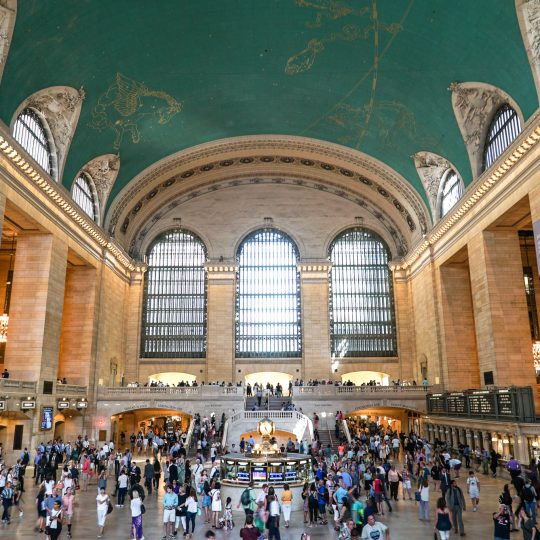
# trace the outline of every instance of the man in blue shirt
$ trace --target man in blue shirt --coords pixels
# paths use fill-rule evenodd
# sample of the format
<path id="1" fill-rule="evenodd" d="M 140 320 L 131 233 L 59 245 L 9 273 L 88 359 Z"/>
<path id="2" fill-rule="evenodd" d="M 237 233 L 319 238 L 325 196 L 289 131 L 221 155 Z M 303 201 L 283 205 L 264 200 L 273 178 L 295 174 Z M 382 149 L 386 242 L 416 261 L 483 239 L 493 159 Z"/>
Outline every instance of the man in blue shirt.
<path id="1" fill-rule="evenodd" d="M 169 483 L 166 488 L 166 492 L 164 496 L 163 503 L 164 512 L 163 516 L 164 530 L 164 536 L 161 538 L 165 539 L 169 536 L 173 535 L 176 516 L 176 508 L 178 505 L 178 498 L 177 494 L 172 491 L 172 487 Z"/>

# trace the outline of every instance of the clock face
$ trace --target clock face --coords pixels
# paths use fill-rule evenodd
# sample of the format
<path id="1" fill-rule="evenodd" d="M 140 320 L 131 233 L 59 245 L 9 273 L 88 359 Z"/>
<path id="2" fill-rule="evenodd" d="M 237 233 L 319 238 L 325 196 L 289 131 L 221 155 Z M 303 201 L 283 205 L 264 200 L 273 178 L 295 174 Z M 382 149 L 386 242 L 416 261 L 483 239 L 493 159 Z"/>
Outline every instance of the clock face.
<path id="1" fill-rule="evenodd" d="M 270 435 L 272 432 L 272 423 L 268 421 L 264 421 L 259 424 L 259 430 L 262 436 L 263 435 Z"/>

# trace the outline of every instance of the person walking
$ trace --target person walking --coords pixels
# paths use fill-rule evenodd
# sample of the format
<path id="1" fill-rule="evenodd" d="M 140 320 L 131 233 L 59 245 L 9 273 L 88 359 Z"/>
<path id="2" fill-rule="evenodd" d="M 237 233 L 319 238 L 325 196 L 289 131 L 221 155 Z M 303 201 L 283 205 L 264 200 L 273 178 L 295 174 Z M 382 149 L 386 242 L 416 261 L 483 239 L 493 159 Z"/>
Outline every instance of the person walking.
<path id="1" fill-rule="evenodd" d="M 280 514 L 279 504 L 275 495 L 268 495 L 269 509 L 269 513 L 267 525 L 268 531 L 268 540 L 281 540 L 280 532 L 279 528 Z"/>
<path id="2" fill-rule="evenodd" d="M 14 491 L 11 486 L 11 482 L 7 481 L 1 493 L 2 505 L 3 507 L 2 522 L 9 524 L 10 522 L 10 509 L 13 504 L 14 500 Z"/>
<path id="3" fill-rule="evenodd" d="M 222 511 L 222 506 L 220 486 L 221 488 L 220 482 L 216 482 L 215 487 L 210 491 L 210 495 L 212 500 L 211 504 L 212 516 L 212 524 L 214 528 L 219 528 L 219 518 Z"/>
<path id="4" fill-rule="evenodd" d="M 68 529 L 67 536 L 69 540 L 73 534 L 71 534 L 72 528 L 72 522 L 74 507 L 74 492 L 73 488 L 68 488 L 65 494 L 62 499 L 62 505 L 64 520 Z"/>
<path id="5" fill-rule="evenodd" d="M 168 537 L 172 537 L 174 530 L 176 518 L 176 508 L 178 505 L 178 495 L 172 491 L 172 487 L 169 483 L 166 487 L 166 492 L 163 501 L 163 528 L 164 532 L 162 538 L 164 540 Z"/>
<path id="6" fill-rule="evenodd" d="M 124 467 L 119 474 L 118 479 L 118 490 L 117 507 L 124 507 L 125 498 L 127 493 L 129 478 L 126 473 L 126 469 Z"/>
<path id="7" fill-rule="evenodd" d="M 56 540 L 58 539 L 62 529 L 63 513 L 60 500 L 55 500 L 53 507 L 47 517 L 47 521 L 46 532 L 50 539 L 51 540 Z"/>
<path id="8" fill-rule="evenodd" d="M 530 478 L 527 478 L 524 486 L 519 494 L 524 506 L 526 511 L 531 517 L 535 526 L 536 524 L 536 518 L 537 496 L 536 490 L 533 486 Z"/>
<path id="9" fill-rule="evenodd" d="M 152 493 L 152 491 L 155 473 L 154 472 L 154 466 L 151 464 L 149 459 L 146 459 L 144 468 L 143 472 L 144 480 L 144 484 L 147 490 L 149 497 Z"/>
<path id="10" fill-rule="evenodd" d="M 110 501 L 108 494 L 105 492 L 105 488 L 101 488 L 99 493 L 96 498 L 97 508 L 97 519 L 98 533 L 97 538 L 103 538 L 104 529 Z"/>
<path id="11" fill-rule="evenodd" d="M 424 521 L 429 521 L 429 483 L 427 479 L 423 479 L 420 490 L 419 513 L 419 520 Z"/>
<path id="12" fill-rule="evenodd" d="M 455 533 L 457 534 L 459 529 L 460 536 L 465 536 L 464 525 L 463 523 L 462 512 L 466 510 L 466 505 L 462 490 L 457 485 L 456 480 L 452 480 L 445 499 L 452 516 L 452 521 Z"/>
<path id="13" fill-rule="evenodd" d="M 364 540 L 378 539 L 381 540 L 390 540 L 389 528 L 384 524 L 375 520 L 375 515 L 368 515 L 367 522 L 362 531 L 361 539 Z"/>
<path id="14" fill-rule="evenodd" d="M 257 540 L 260 535 L 259 529 L 253 525 L 253 514 L 248 514 L 245 519 L 245 523 L 244 527 L 240 531 L 240 538 L 243 540 Z"/>
<path id="15" fill-rule="evenodd" d="M 196 519 L 198 506 L 196 492 L 194 488 L 191 488 L 189 495 L 186 501 L 186 532 L 185 534 L 187 538 L 192 538 L 195 528 L 195 521 Z M 191 526 L 191 534 L 190 531 L 190 524 Z"/>
<path id="16" fill-rule="evenodd" d="M 144 538 L 143 533 L 143 524 L 142 520 L 143 508 L 143 504 L 138 492 L 134 492 L 133 497 L 130 503 L 131 517 L 131 538 L 135 540 L 141 540 Z"/>
<path id="17" fill-rule="evenodd" d="M 158 459 L 156 457 L 154 460 L 153 467 L 154 471 L 153 486 L 156 492 L 157 493 L 159 489 L 159 486 L 162 469 L 161 470 L 161 465 Z"/>
<path id="18" fill-rule="evenodd" d="M 471 502 L 473 506 L 473 512 L 476 512 L 479 503 L 480 491 L 480 483 L 473 470 L 469 470 L 469 475 L 467 479 L 467 490 L 469 495 L 471 499 Z"/>
<path id="19" fill-rule="evenodd" d="M 450 513 L 446 505 L 446 500 L 441 496 L 437 501 L 437 506 L 435 514 L 435 529 L 439 534 L 441 540 L 446 540 L 450 538 L 450 533 L 452 526 L 450 519 Z"/>
<path id="20" fill-rule="evenodd" d="M 293 494 L 290 489 L 289 484 L 284 484 L 283 491 L 281 498 L 281 504 L 283 512 L 285 524 L 285 527 L 288 528 L 289 526 L 291 511 L 293 498 Z"/>

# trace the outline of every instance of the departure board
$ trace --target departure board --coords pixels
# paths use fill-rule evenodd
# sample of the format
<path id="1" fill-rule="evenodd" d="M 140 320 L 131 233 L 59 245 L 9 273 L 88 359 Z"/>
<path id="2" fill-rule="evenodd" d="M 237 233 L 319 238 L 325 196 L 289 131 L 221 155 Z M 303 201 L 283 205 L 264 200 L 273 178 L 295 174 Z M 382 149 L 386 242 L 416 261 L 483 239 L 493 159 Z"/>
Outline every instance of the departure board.
<path id="1" fill-rule="evenodd" d="M 446 397 L 447 411 L 449 414 L 453 414 L 462 415 L 468 412 L 467 402 L 467 398 L 465 394 L 461 393 L 451 393 Z"/>
<path id="2" fill-rule="evenodd" d="M 444 413 L 446 410 L 445 404 L 445 400 L 443 394 L 433 394 L 428 397 L 428 412 L 437 413 Z"/>
<path id="3" fill-rule="evenodd" d="M 492 416 L 492 417 L 496 415 L 495 402 L 495 396 L 486 391 L 485 393 L 474 393 L 468 396 L 469 408 L 470 414 L 476 416 Z"/>
<path id="4" fill-rule="evenodd" d="M 504 392 L 500 391 L 496 396 L 497 402 L 498 414 L 505 416 L 512 416 L 515 414 L 512 396 L 509 392 Z"/>

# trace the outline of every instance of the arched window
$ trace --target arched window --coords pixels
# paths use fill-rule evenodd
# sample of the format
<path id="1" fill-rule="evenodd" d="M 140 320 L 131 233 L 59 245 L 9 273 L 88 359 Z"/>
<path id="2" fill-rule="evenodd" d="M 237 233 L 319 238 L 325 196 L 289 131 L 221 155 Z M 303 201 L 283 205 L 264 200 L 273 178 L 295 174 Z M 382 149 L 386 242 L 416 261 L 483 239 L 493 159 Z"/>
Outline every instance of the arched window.
<path id="1" fill-rule="evenodd" d="M 483 160 L 483 170 L 488 169 L 514 140 L 519 134 L 521 130 L 520 120 L 515 110 L 507 104 L 503 104 L 496 112 L 493 118 L 489 128 L 485 144 Z"/>
<path id="2" fill-rule="evenodd" d="M 237 277 L 236 312 L 236 356 L 241 357 L 297 357 L 301 355 L 299 275 L 297 265 L 299 256 L 297 247 L 287 235 L 275 229 L 263 229 L 255 232 L 246 237 L 240 246 L 237 255 L 239 269 Z"/>
<path id="3" fill-rule="evenodd" d="M 329 257 L 332 263 L 330 278 L 331 348 L 332 354 L 340 357 L 393 356 L 397 354 L 396 331 L 392 282 L 388 266 L 389 252 L 382 240 L 373 232 L 357 228 L 346 230 L 337 236 L 330 248 Z"/>
<path id="4" fill-rule="evenodd" d="M 42 168 L 52 176 L 54 171 L 53 156 L 50 144 L 42 121 L 38 115 L 33 109 L 25 108 L 19 115 L 16 120 L 13 127 L 13 135 L 15 139 Z"/>
<path id="5" fill-rule="evenodd" d="M 444 217 L 463 195 L 463 189 L 462 184 L 457 174 L 454 170 L 450 169 L 446 174 L 442 184 L 440 202 L 440 218 Z"/>
<path id="6" fill-rule="evenodd" d="M 206 357 L 206 313 L 207 283 L 204 265 L 206 260 L 206 248 L 200 239 L 191 232 L 179 228 L 160 235 L 153 243 L 147 253 L 148 269 L 146 273 L 143 307 L 141 342 L 141 356 L 147 358 L 161 358 Z"/>
<path id="7" fill-rule="evenodd" d="M 93 186 L 87 176 L 83 173 L 81 173 L 74 182 L 72 190 L 72 195 L 73 199 L 92 220 L 97 222 L 98 215 L 97 210 L 96 198 L 94 194 Z"/>

